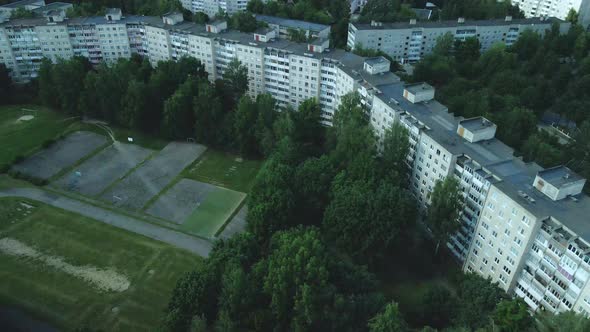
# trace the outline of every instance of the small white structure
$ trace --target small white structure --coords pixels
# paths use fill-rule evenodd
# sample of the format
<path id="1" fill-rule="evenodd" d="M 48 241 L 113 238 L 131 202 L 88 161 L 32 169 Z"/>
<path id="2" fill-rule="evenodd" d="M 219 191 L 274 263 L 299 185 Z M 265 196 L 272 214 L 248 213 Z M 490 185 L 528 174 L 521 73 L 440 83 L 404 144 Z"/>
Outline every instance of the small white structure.
<path id="1" fill-rule="evenodd" d="M 582 177 L 574 172 L 566 166 L 558 166 L 543 170 L 537 173 L 534 182 L 534 187 L 541 192 L 554 201 L 558 201 L 570 196 L 575 196 L 581 193 L 585 184 L 586 180 Z"/>
<path id="2" fill-rule="evenodd" d="M 220 33 L 226 30 L 227 28 L 227 21 L 217 20 L 206 24 L 206 31 L 210 33 Z"/>
<path id="3" fill-rule="evenodd" d="M 494 123 L 483 117 L 473 117 L 475 118 L 466 119 L 459 122 L 457 130 L 457 134 L 466 140 L 471 143 L 475 143 L 480 141 L 487 140 L 494 138 L 496 131 L 497 127 Z"/>
<path id="4" fill-rule="evenodd" d="M 378 56 L 378 57 L 367 58 L 364 62 L 363 69 L 368 73 L 372 75 L 389 72 L 390 68 L 391 62 L 382 56 Z"/>
<path id="5" fill-rule="evenodd" d="M 56 23 L 63 22 L 66 18 L 66 16 L 65 11 L 61 10 L 52 10 L 46 13 L 46 15 L 47 21 L 50 23 Z"/>
<path id="6" fill-rule="evenodd" d="M 328 49 L 329 47 L 329 39 L 323 38 L 318 38 L 313 41 L 309 43 L 307 48 L 309 52 L 321 53 Z"/>
<path id="7" fill-rule="evenodd" d="M 268 28 L 261 28 L 254 32 L 254 40 L 257 42 L 265 42 L 265 43 L 272 40 L 276 38 L 276 34 L 275 30 Z"/>
<path id="8" fill-rule="evenodd" d="M 120 8 L 110 8 L 106 10 L 106 12 L 105 17 L 107 21 L 117 21 L 121 20 L 122 16 L 122 12 Z"/>
<path id="9" fill-rule="evenodd" d="M 163 23 L 169 25 L 175 25 L 179 23 L 182 23 L 184 20 L 182 13 L 174 11 L 175 12 L 170 12 L 163 15 L 162 20 L 163 18 Z"/>
<path id="10" fill-rule="evenodd" d="M 426 83 L 422 82 L 423 83 L 418 83 L 407 85 L 405 86 L 403 94 L 404 98 L 413 103 L 417 103 L 434 99 L 435 91 L 434 87 Z"/>

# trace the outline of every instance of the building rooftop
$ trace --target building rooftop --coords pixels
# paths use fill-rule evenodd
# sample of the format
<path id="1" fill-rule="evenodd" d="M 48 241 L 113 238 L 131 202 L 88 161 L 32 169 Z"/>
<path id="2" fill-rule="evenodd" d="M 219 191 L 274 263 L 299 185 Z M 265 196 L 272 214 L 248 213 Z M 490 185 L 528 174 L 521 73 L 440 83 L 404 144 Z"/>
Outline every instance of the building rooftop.
<path id="1" fill-rule="evenodd" d="M 504 19 L 476 20 L 467 20 L 463 23 L 458 23 L 458 20 L 438 21 L 419 21 L 411 25 L 409 21 L 405 22 L 383 23 L 378 26 L 374 26 L 369 23 L 357 23 L 355 22 L 351 23 L 357 30 L 372 30 L 395 29 L 424 28 L 445 28 L 463 26 L 461 27 L 478 26 L 493 26 L 516 25 L 550 24 L 555 23 L 565 23 L 565 21 L 555 18 L 544 18 L 534 17 L 536 18 L 514 19 L 507 21 Z"/>
<path id="2" fill-rule="evenodd" d="M 577 182 L 581 180 L 585 180 L 584 178 L 574 172 L 566 166 L 558 166 L 550 168 L 540 171 L 538 174 L 543 180 L 558 188 L 570 183 Z"/>
<path id="3" fill-rule="evenodd" d="M 34 5 L 42 2 L 41 6 L 43 6 L 45 4 L 43 0 L 22 0 L 13 2 L 0 6 L 0 7 L 5 8 L 18 8 L 29 5 Z"/>
<path id="4" fill-rule="evenodd" d="M 432 86 L 427 83 L 423 82 L 418 82 L 420 83 L 406 84 L 404 88 L 413 94 L 414 94 L 418 93 L 422 91 L 429 91 L 434 89 Z"/>
<path id="5" fill-rule="evenodd" d="M 378 56 L 376 57 L 365 58 L 365 63 L 372 66 L 388 62 L 390 61 L 381 56 Z"/>
<path id="6" fill-rule="evenodd" d="M 54 2 L 42 7 L 36 8 L 31 11 L 37 14 L 42 14 L 48 12 L 52 10 L 66 10 L 74 6 L 70 3 L 60 2 Z"/>
<path id="7" fill-rule="evenodd" d="M 460 121 L 459 123 L 466 129 L 470 131 L 474 132 L 485 129 L 496 125 L 494 123 L 483 117 L 475 117 L 473 118 L 465 119 Z"/>
<path id="8" fill-rule="evenodd" d="M 297 20 L 278 17 L 274 16 L 260 15 L 255 15 L 256 20 L 261 21 L 272 24 L 283 26 L 290 28 L 315 31 L 321 31 L 330 28 L 330 26 L 321 24 L 304 21 Z"/>
<path id="9" fill-rule="evenodd" d="M 108 14 L 112 15 L 121 14 L 122 12 L 120 8 L 109 8 L 107 9 L 105 14 L 110 15 Z"/>

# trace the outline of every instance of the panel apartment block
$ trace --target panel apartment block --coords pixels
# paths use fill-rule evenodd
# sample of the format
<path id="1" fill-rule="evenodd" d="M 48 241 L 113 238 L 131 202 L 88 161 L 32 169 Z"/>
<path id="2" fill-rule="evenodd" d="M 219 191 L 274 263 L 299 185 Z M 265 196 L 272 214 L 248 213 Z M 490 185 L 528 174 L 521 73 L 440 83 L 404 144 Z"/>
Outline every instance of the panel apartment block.
<path id="1" fill-rule="evenodd" d="M 455 21 L 427 22 L 419 22 L 412 20 L 407 23 L 383 23 L 374 21 L 370 23 L 349 23 L 347 46 L 352 49 L 359 46 L 383 51 L 394 59 L 400 62 L 416 62 L 426 55 L 432 52 L 438 38 L 448 33 L 452 34 L 457 40 L 464 40 L 470 37 L 475 37 L 480 41 L 482 51 L 489 49 L 493 44 L 501 42 L 507 45 L 512 45 L 523 31 L 530 29 L 542 35 L 554 23 L 559 23 L 562 34 L 569 29 L 570 23 L 554 18 L 546 18 L 514 19 L 507 17 L 503 20 L 491 20 L 467 21 L 461 18 Z"/>

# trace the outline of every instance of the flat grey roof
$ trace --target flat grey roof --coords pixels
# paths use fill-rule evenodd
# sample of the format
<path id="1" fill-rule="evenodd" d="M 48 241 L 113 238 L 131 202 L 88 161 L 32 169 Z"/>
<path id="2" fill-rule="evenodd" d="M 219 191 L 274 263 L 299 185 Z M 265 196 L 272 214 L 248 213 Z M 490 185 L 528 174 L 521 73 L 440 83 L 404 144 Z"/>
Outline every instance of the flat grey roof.
<path id="1" fill-rule="evenodd" d="M 118 14 L 122 13 L 121 9 L 119 8 L 109 8 L 106 10 L 106 14 Z"/>
<path id="2" fill-rule="evenodd" d="M 377 56 L 379 57 L 375 57 L 365 58 L 365 62 L 370 65 L 374 65 L 388 62 L 390 61 L 381 56 Z"/>
<path id="3" fill-rule="evenodd" d="M 321 24 L 304 21 L 290 19 L 273 16 L 261 15 L 255 15 L 256 20 L 261 21 L 272 24 L 283 26 L 290 28 L 306 30 L 315 31 L 320 31 L 331 28 L 330 26 Z"/>
<path id="4" fill-rule="evenodd" d="M 565 21 L 552 17 L 544 19 L 543 18 L 535 17 L 536 18 L 514 19 L 508 22 L 504 19 L 480 20 L 467 20 L 463 23 L 458 23 L 458 20 L 440 21 L 417 21 L 416 24 L 410 24 L 409 21 L 405 22 L 384 23 L 380 26 L 373 26 L 369 23 L 364 23 L 350 22 L 357 30 L 372 30 L 395 29 L 429 28 L 439 28 L 462 27 L 489 26 L 520 25 L 546 24 L 550 25 L 555 22 L 560 23 L 565 23 Z"/>
<path id="5" fill-rule="evenodd" d="M 37 8 L 32 10 L 32 12 L 39 14 L 40 14 L 51 11 L 52 10 L 66 10 L 73 7 L 73 4 L 69 3 L 59 2 L 54 2 L 42 7 Z"/>
<path id="6" fill-rule="evenodd" d="M 43 1 L 39 0 L 22 0 L 13 2 L 0 6 L 0 7 L 5 8 L 19 8 L 24 6 L 39 3 L 41 2 L 45 3 Z"/>
<path id="7" fill-rule="evenodd" d="M 566 184 L 571 183 L 577 182 L 585 179 L 565 166 L 561 165 L 543 170 L 537 174 L 545 181 L 549 183 L 558 188 Z"/>
<path id="8" fill-rule="evenodd" d="M 419 92 L 424 91 L 432 90 L 434 89 L 432 86 L 425 82 L 421 82 L 417 83 L 411 84 L 406 84 L 404 88 L 414 94 Z"/>
<path id="9" fill-rule="evenodd" d="M 466 129 L 473 132 L 491 127 L 495 126 L 495 124 L 484 117 L 479 116 L 481 117 L 476 117 L 462 120 L 458 123 Z"/>

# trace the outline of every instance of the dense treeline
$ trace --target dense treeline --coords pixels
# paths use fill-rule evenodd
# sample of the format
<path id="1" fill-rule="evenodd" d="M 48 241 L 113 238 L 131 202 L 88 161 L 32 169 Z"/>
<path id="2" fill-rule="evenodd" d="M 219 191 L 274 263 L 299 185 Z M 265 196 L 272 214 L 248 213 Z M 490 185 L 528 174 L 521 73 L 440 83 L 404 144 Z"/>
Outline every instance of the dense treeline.
<path id="1" fill-rule="evenodd" d="M 522 12 L 508 1 L 484 0 L 449 0 L 447 1 L 432 1 L 439 6 L 440 10 L 434 10 L 431 20 L 451 20 L 461 17 L 468 19 L 479 20 L 497 18 L 503 18 L 510 15 L 514 18 L 520 18 L 524 17 Z M 426 2 L 417 0 L 412 1 L 390 0 L 369 0 L 360 13 L 359 22 L 367 23 L 373 20 L 384 22 L 390 22 L 407 21 L 417 16 L 410 8 L 423 8 Z"/>
<path id="2" fill-rule="evenodd" d="M 590 114 L 587 110 L 590 105 L 590 77 L 589 34 L 574 24 L 567 34 L 561 35 L 556 25 L 543 36 L 526 30 L 512 47 L 508 47 L 498 44 L 483 54 L 479 52 L 480 44 L 475 38 L 457 43 L 449 34 L 440 39 L 432 55 L 425 57 L 416 67 L 412 79 L 416 81 L 427 81 L 437 86 L 437 98 L 453 112 L 464 117 L 485 116 L 498 124 L 498 137 L 519 152 L 527 161 L 534 160 L 546 167 L 566 164 L 586 177 L 590 177 L 590 145 Z M 537 130 L 537 123 L 544 118 L 553 118 L 575 139 L 566 144 L 561 144 L 556 136 Z"/>
<path id="3" fill-rule="evenodd" d="M 384 293 L 381 279 L 396 270 L 406 270 L 414 263 L 432 273 L 432 256 L 416 256 L 429 242 L 420 239 L 423 233 L 416 224 L 417 211 L 404 186 L 407 170 L 404 160 L 409 148 L 407 133 L 400 125 L 392 127 L 383 142 L 376 142 L 374 134 L 364 115 L 357 95 L 346 95 L 335 116 L 333 128 L 324 128 L 318 124 L 320 109 L 315 101 L 307 101 L 295 112 L 281 112 L 274 120 L 276 146 L 257 177 L 249 199 L 247 232 L 217 243 L 205 263 L 179 280 L 168 306 L 163 328 L 172 331 L 203 331 L 210 329 L 225 331 L 404 331 L 425 326 L 424 331 L 448 329 L 460 331 L 544 331 L 541 327 L 535 328 L 524 301 L 510 298 L 497 286 L 474 274 L 458 274 L 451 280 L 452 286 L 432 285 L 418 297 L 418 306 L 403 311 Z M 570 324 L 579 324 L 578 332 L 588 327 L 588 321 L 578 316 L 561 318 Z M 458 209 L 439 203 L 430 213 L 446 211 L 451 222 Z M 453 231 L 442 223 L 434 232 L 443 238 Z M 435 189 L 439 196 L 457 190 L 450 181 L 449 188 Z M 547 321 L 541 315 L 539 321 Z"/>
<path id="4" fill-rule="evenodd" d="M 268 95 L 260 95 L 254 100 L 245 95 L 248 85 L 246 68 L 236 60 L 229 64 L 223 79 L 211 84 L 200 62 L 192 58 L 183 58 L 176 62 L 172 61 L 161 62 L 154 69 L 147 60 L 135 56 L 130 59 L 121 59 L 112 65 L 102 64 L 93 69 L 85 58 L 76 57 L 69 60 L 60 60 L 56 65 L 45 59 L 38 74 L 39 98 L 46 105 L 70 115 L 103 120 L 120 127 L 134 129 L 171 140 L 193 138 L 198 142 L 226 149 L 237 150 L 246 155 L 255 157 L 267 155 L 275 146 L 275 134 L 274 121 L 278 113 L 275 101 Z"/>

